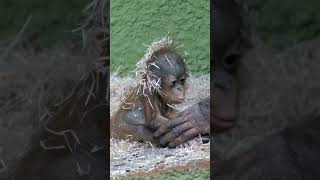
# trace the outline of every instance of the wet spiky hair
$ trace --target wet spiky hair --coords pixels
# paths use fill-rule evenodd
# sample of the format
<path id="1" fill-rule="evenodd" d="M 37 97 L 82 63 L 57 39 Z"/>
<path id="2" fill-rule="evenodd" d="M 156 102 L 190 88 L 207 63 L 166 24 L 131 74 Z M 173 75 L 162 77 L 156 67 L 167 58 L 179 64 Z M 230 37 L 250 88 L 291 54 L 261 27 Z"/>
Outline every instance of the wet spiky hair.
<path id="1" fill-rule="evenodd" d="M 152 42 L 148 47 L 147 51 L 144 56 L 144 57 L 140 59 L 136 65 L 136 75 L 137 83 L 139 87 L 137 89 L 137 94 L 141 93 L 142 95 L 147 96 L 146 91 L 145 93 L 146 89 L 150 95 L 151 94 L 155 91 L 160 94 L 161 92 L 160 88 L 161 83 L 161 79 L 155 75 L 153 73 L 150 69 L 151 66 L 155 66 L 156 68 L 160 69 L 156 64 L 155 62 L 156 58 L 155 54 L 159 53 L 160 52 L 168 52 L 173 51 L 178 47 L 183 45 L 178 45 L 174 44 L 172 39 L 167 35 L 166 36 L 157 41 Z M 171 64 L 169 59 L 167 59 L 169 62 Z"/>

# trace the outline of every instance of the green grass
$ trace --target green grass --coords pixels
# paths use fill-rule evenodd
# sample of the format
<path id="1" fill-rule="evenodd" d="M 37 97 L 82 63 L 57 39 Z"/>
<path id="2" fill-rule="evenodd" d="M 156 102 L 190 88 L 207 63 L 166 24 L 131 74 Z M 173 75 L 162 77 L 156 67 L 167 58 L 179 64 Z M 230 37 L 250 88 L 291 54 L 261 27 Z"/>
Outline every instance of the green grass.
<path id="1" fill-rule="evenodd" d="M 210 39 L 210 11 L 209 0 L 201 0 L 197 1 L 191 0 L 110 0 L 110 9 L 111 37 L 110 41 L 111 65 L 111 72 L 113 72 L 120 66 L 119 74 L 122 75 L 134 74 L 131 72 L 135 69 L 135 65 L 143 56 L 147 49 L 143 44 L 148 45 L 155 40 L 165 36 L 169 31 L 171 37 L 180 43 L 184 45 L 183 49 L 188 53 L 186 61 L 191 68 L 192 74 L 204 74 L 209 73 Z"/>
<path id="2" fill-rule="evenodd" d="M 28 42 L 40 47 L 51 47 L 58 44 L 61 44 L 73 39 L 78 36 L 82 33 L 75 34 L 70 31 L 78 26 L 76 25 L 81 22 L 82 10 L 91 0 L 55 0 L 51 1 L 37 0 L 0 0 L 0 39 L 4 39 L 9 40 L 19 31 L 29 15 L 32 15 L 32 19 L 29 25 L 27 27 L 23 39 Z"/>
<path id="3" fill-rule="evenodd" d="M 161 175 L 157 176 L 151 176 L 145 177 L 133 178 L 130 180 L 164 180 L 162 179 L 169 180 L 209 180 L 210 178 L 210 172 L 208 171 L 192 171 L 190 172 L 175 172 Z"/>

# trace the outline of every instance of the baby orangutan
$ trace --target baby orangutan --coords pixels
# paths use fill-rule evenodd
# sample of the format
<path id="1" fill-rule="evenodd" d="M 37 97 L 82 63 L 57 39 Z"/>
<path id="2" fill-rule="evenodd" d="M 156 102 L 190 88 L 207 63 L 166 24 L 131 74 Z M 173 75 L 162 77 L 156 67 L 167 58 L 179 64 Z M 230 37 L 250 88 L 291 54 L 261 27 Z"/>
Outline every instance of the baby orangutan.
<path id="1" fill-rule="evenodd" d="M 153 52 L 146 55 L 144 61 L 140 61 L 140 69 L 138 64 L 137 70 L 139 82 L 137 87 L 133 88 L 129 94 L 126 97 L 119 110 L 113 115 L 111 122 L 111 134 L 117 138 L 125 139 L 129 137 L 135 140 L 143 140 L 152 142 L 157 144 L 158 143 L 153 137 L 154 132 L 169 119 L 173 118 L 177 115 L 177 111 L 173 108 L 172 104 L 178 104 L 183 102 L 185 97 L 185 88 L 186 90 L 185 82 L 187 77 L 188 77 L 186 65 L 182 57 L 175 51 L 170 48 L 160 48 Z"/>

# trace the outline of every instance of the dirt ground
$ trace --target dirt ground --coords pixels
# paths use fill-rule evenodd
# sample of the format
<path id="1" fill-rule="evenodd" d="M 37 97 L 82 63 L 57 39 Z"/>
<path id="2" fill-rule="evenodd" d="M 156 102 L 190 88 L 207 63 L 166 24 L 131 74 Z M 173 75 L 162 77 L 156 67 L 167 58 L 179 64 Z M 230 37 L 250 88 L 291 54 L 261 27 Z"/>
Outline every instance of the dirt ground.
<path id="1" fill-rule="evenodd" d="M 189 147 L 180 147 L 175 149 L 161 148 L 155 147 L 151 144 L 147 142 L 143 143 L 134 142 L 127 140 L 119 140 L 111 138 L 110 143 L 110 150 L 111 154 L 110 161 L 110 174 L 113 179 L 123 178 L 129 176 L 129 177 L 143 175 L 153 175 L 159 172 L 169 171 L 173 169 L 179 170 L 191 168 L 192 170 L 192 164 L 200 163 L 202 169 L 209 169 L 209 163 L 201 163 L 201 162 L 210 160 L 210 143 L 204 144 L 200 143 L 198 138 L 197 138 L 191 142 Z M 188 89 L 186 93 L 186 101 L 180 105 L 176 108 L 181 111 L 187 108 L 191 105 L 198 102 L 201 99 L 209 96 L 210 84 L 210 79 L 209 74 L 198 77 L 191 76 L 188 81 Z M 111 105 L 111 115 L 118 109 L 122 96 L 127 89 L 135 85 L 133 78 L 127 77 L 123 78 L 112 75 L 110 89 Z"/>

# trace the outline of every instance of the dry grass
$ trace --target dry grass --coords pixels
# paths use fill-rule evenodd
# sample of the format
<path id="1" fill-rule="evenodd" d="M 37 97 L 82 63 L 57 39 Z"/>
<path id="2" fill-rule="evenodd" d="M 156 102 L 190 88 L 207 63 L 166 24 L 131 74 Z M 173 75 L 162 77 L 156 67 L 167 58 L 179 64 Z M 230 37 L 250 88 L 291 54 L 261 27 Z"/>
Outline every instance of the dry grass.
<path id="1" fill-rule="evenodd" d="M 186 147 L 181 147 L 174 149 L 162 148 L 158 148 L 147 142 L 143 143 L 131 142 L 127 140 L 110 139 L 111 148 L 110 169 L 110 174 L 112 178 L 116 178 L 122 176 L 130 175 L 130 173 L 145 172 L 149 172 L 162 167 L 166 167 L 163 169 L 168 169 L 177 166 L 186 165 L 191 162 L 195 161 L 200 160 L 210 159 L 210 144 L 202 144 L 198 138 L 190 142 L 190 146 Z"/>
<path id="2" fill-rule="evenodd" d="M 0 151 L 3 155 L 0 160 L 8 169 L 11 172 L 17 161 L 22 158 L 31 147 L 30 143 L 32 136 L 41 126 L 50 113 L 52 108 L 54 108 L 68 96 L 70 92 L 70 87 L 75 86 L 81 77 L 93 68 L 90 66 L 91 56 L 79 55 L 71 53 L 65 49 L 55 49 L 38 54 L 34 54 L 28 51 L 15 49 L 8 54 L 9 61 L 0 61 L 0 143 Z M 10 136 L 10 141 L 7 140 Z"/>
<path id="3" fill-rule="evenodd" d="M 129 140 L 120 140 L 112 138 L 110 141 L 110 155 L 111 153 L 110 162 L 111 178 L 116 178 L 120 176 L 125 176 L 134 172 L 148 172 L 163 166 L 168 168 L 180 165 L 186 165 L 191 162 L 197 160 L 210 159 L 210 144 L 203 144 L 197 139 L 191 141 L 189 147 L 181 147 L 174 149 L 158 148 L 147 142 L 143 143 L 134 142 Z M 196 103 L 201 99 L 209 96 L 210 80 L 209 74 L 198 77 L 195 77 L 191 75 L 187 82 L 188 84 L 188 89 L 186 95 L 186 101 L 175 108 L 181 111 Z M 122 97 L 129 88 L 136 86 L 137 82 L 133 78 L 129 77 L 121 78 L 116 76 L 112 76 L 110 84 L 111 107 L 110 110 L 111 115 L 119 108 Z"/>
<path id="4" fill-rule="evenodd" d="M 74 110 L 66 110 L 69 116 L 74 113 L 81 113 L 84 118 L 89 110 L 89 105 L 93 98 L 99 96 L 95 92 L 101 85 L 98 81 L 96 74 L 102 74 L 105 79 L 107 73 L 105 65 L 106 59 L 104 52 L 106 43 L 106 38 L 108 35 L 107 0 L 93 0 L 84 10 L 88 17 L 77 30 L 81 31 L 83 38 L 83 45 L 88 51 L 88 53 L 79 54 L 78 50 L 75 54 L 68 46 L 43 51 L 45 52 L 36 53 L 28 49 L 21 49 L 20 43 L 24 30 L 31 20 L 31 17 L 28 18 L 15 38 L 10 44 L 0 42 L 1 46 L 0 51 L 0 153 L 3 155 L 0 160 L 1 167 L 7 167 L 8 171 L 13 171 L 16 163 L 25 155 L 32 146 L 31 141 L 32 135 L 37 133 L 42 129 L 42 125 L 48 120 L 57 109 L 61 109 L 72 97 L 78 99 L 86 108 Z M 101 34 L 101 38 L 96 37 Z M 0 167 L 0 175 L 2 171 Z"/>
<path id="5" fill-rule="evenodd" d="M 99 55 L 103 54 L 100 60 L 106 61 L 108 58 L 106 53 L 106 49 L 109 32 L 109 13 L 108 0 L 93 0 L 83 9 L 83 13 L 86 15 L 86 19 L 80 24 L 78 28 L 74 29 L 73 32 L 77 33 L 81 33 L 82 37 L 83 49 L 84 49 L 92 53 L 94 52 Z"/>

